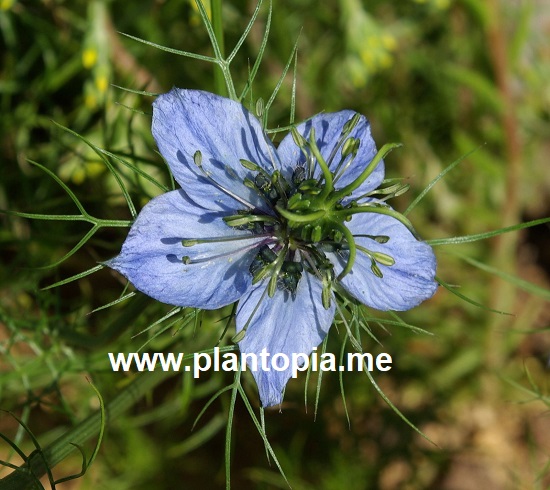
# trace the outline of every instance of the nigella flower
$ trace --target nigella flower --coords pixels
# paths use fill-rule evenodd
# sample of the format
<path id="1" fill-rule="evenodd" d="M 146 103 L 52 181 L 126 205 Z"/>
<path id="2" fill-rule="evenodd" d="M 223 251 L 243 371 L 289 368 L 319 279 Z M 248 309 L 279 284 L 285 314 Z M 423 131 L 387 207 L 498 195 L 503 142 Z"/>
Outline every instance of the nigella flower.
<path id="1" fill-rule="evenodd" d="M 156 197 L 144 207 L 132 227 L 119 255 L 106 264 L 125 275 L 138 290 L 164 303 L 181 306 L 214 309 L 239 301 L 236 316 L 237 341 L 242 352 L 278 354 L 309 353 L 324 340 L 335 316 L 335 289 L 377 310 L 408 310 L 434 294 L 437 286 L 434 279 L 436 263 L 431 247 L 417 239 L 409 222 L 385 203 L 387 198 L 404 191 L 399 183 L 379 190 L 384 177 L 383 150 L 377 153 L 366 118 L 351 111 L 320 114 L 295 127 L 276 148 L 264 131 L 259 121 L 238 102 L 201 91 L 175 89 L 158 97 L 153 106 L 152 131 L 159 148 L 181 188 Z M 291 370 L 254 372 L 263 407 L 280 404 L 285 386 L 291 375 Z"/>

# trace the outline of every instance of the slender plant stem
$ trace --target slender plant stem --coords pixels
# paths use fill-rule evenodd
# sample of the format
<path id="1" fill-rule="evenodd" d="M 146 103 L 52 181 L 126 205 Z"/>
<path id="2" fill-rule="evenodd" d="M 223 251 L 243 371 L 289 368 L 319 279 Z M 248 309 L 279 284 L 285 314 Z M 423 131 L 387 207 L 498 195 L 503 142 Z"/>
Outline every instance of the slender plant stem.
<path id="1" fill-rule="evenodd" d="M 101 411 L 99 410 L 65 433 L 48 446 L 40 451 L 34 451 L 23 465 L 0 481 L 0 490 L 32 490 L 37 489 L 35 482 L 79 447 L 86 443 L 91 438 L 98 435 L 101 429 Z M 153 370 L 153 372 L 141 373 L 137 374 L 135 380 L 109 402 L 105 404 L 105 423 L 115 420 L 135 404 L 144 396 L 166 379 L 178 374 L 178 371 Z M 219 352 L 227 352 L 236 350 L 234 346 L 221 347 Z M 187 354 L 182 357 L 184 361 L 192 359 L 195 354 Z M 214 349 L 209 349 L 201 352 L 212 353 Z"/>
<path id="2" fill-rule="evenodd" d="M 222 0 L 212 0 L 210 1 L 212 16 L 212 25 L 219 48 L 220 53 L 223 58 L 225 56 L 224 45 L 224 41 L 222 15 Z M 214 81 L 216 93 L 223 96 L 227 96 L 228 94 L 224 74 L 222 68 L 219 66 L 215 66 L 214 71 Z"/>
<path id="3" fill-rule="evenodd" d="M 63 460 L 80 446 L 99 433 L 101 422 L 101 413 L 97 411 L 79 424 L 65 433 L 51 444 L 42 450 L 41 454 L 35 451 L 21 467 L 0 481 L 0 490 L 30 490 L 36 488 L 36 479 L 46 474 L 48 468 L 52 468 Z M 115 420 L 158 384 L 164 380 L 179 373 L 159 370 L 148 373 L 140 373 L 132 383 L 115 397 L 111 402 L 105 405 L 107 424 L 110 420 Z"/>

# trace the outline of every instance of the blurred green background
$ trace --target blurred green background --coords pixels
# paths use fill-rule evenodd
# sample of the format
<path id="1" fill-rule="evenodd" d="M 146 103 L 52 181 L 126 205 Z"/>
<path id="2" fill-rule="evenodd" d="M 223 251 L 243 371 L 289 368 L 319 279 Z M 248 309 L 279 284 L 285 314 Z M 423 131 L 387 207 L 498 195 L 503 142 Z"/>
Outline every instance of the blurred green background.
<path id="1" fill-rule="evenodd" d="M 252 97 L 268 100 L 298 39 L 296 119 L 349 107 L 369 117 L 377 145 L 400 141 L 404 146 L 386 158 L 387 177 L 405 177 L 412 190 L 392 204 L 401 211 L 451 162 L 475 150 L 432 189 L 409 216 L 424 239 L 475 234 L 550 215 L 548 156 L 550 149 L 550 9 L 546 0 L 404 0 L 396 2 L 377 0 L 274 0 L 270 35 Z M 324 375 L 315 417 L 316 378 L 310 379 L 307 411 L 303 404 L 304 376 L 288 385 L 282 412 L 268 409 L 265 415 L 268 436 L 293 489 L 549 489 L 550 422 L 548 404 L 550 229 L 545 225 L 482 241 L 436 247 L 439 277 L 485 308 L 470 304 L 442 287 L 433 299 L 400 317 L 433 333 L 433 337 L 371 322 L 381 346 L 365 335 L 363 346 L 367 351 L 391 353 L 394 369 L 375 378 L 388 397 L 435 445 L 421 438 L 384 403 L 363 373 L 347 373 L 343 376 L 349 427 L 337 375 Z M 120 32 L 176 49 L 211 56 L 210 43 L 194 2 L 179 0 L 90 1 L 36 0 L 0 0 L 0 176 L 0 209 L 28 213 L 77 216 L 80 212 L 50 171 L 68 186 L 91 216 L 107 220 L 132 220 L 131 211 L 108 165 L 112 166 L 137 210 L 163 190 L 122 163 L 127 162 L 169 188 L 173 183 L 149 133 L 152 98 L 116 87 L 161 94 L 174 86 L 215 91 L 212 65 L 172 54 L 122 36 Z M 95 267 L 118 252 L 128 229 L 103 225 L 89 238 L 92 222 L 37 220 L 2 213 L 0 235 L 0 408 L 15 412 L 45 447 L 98 408 L 98 399 L 85 377 L 91 378 L 107 403 L 135 378 L 151 375 L 111 373 L 106 353 L 137 350 L 191 352 L 212 347 L 220 337 L 231 308 L 199 316 L 183 310 L 156 324 L 171 308 L 136 295 L 110 308 L 90 312 L 130 292 L 119 275 L 105 269 L 52 289 L 46 287 Z M 197 381 L 186 375 L 169 376 L 128 410 L 110 420 L 98 457 L 83 478 L 57 485 L 58 489 L 126 489 L 225 488 L 224 447 L 230 396 L 227 392 L 213 402 L 192 431 L 193 422 L 211 396 L 232 381 L 232 374 L 212 373 Z M 241 399 L 236 400 L 231 447 L 232 488 L 289 488 L 275 466 L 267 461 L 262 441 Z M 259 50 L 270 6 L 266 3 L 231 68 L 238 89 L 242 89 Z M 236 44 L 256 6 L 254 1 L 223 1 L 222 10 L 227 52 Z M 0 412 L 0 431 L 27 455 L 35 449 L 27 430 L 9 414 Z M 293 74 L 289 72 L 268 117 L 271 128 L 288 125 Z M 56 480 L 80 471 L 81 457 L 76 452 L 53 469 Z M 7 442 L 0 440 L 0 459 L 18 466 L 23 462 Z M 338 353 L 342 334 L 332 328 L 327 348 Z M 243 383 L 253 406 L 258 407 L 254 382 L 245 376 Z M 82 138 L 112 155 L 96 153 Z M 95 437 L 82 448 L 90 455 Z M 492 314 L 488 307 L 514 315 Z"/>

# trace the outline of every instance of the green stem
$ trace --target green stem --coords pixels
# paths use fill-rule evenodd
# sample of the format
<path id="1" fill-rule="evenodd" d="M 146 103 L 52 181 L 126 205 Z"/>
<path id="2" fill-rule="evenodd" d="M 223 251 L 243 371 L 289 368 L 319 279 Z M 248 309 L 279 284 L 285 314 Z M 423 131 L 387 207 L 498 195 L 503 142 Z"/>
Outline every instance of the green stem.
<path id="1" fill-rule="evenodd" d="M 138 292 L 133 298 L 125 303 L 125 307 L 120 314 L 102 331 L 98 334 L 93 335 L 89 334 L 84 334 L 77 331 L 70 331 L 63 333 L 69 344 L 84 348 L 89 351 L 100 348 L 119 336 L 123 332 L 128 329 L 128 325 L 132 325 L 143 313 L 145 309 L 153 300 L 145 295 Z"/>
<path id="2" fill-rule="evenodd" d="M 41 454 L 35 452 L 27 459 L 26 463 L 0 481 L 0 490 L 30 490 L 36 488 L 36 480 L 47 473 L 47 468 L 52 468 L 63 460 L 80 446 L 99 433 L 101 426 L 101 412 L 97 411 L 82 422 L 68 431 L 44 449 Z M 106 421 L 116 420 L 121 414 L 132 406 L 147 393 L 165 379 L 178 373 L 166 372 L 159 370 L 146 375 L 140 374 L 133 383 L 118 395 L 106 406 Z"/>
<path id="3" fill-rule="evenodd" d="M 49 468 L 51 469 L 62 461 L 80 446 L 99 433 L 101 429 L 101 411 L 100 409 L 79 424 L 68 431 L 40 452 L 34 451 L 24 464 L 12 473 L 0 480 L 0 490 L 32 490 L 36 488 L 36 480 L 46 474 Z M 170 371 L 156 370 L 149 373 L 139 373 L 130 385 L 116 396 L 105 407 L 106 423 L 116 419 L 135 404 L 144 396 L 166 379 L 179 374 L 177 371 Z M 234 346 L 221 347 L 219 352 L 227 352 L 236 350 Z M 195 354 L 191 353 L 184 356 L 183 361 L 191 360 Z M 213 354 L 213 348 L 202 352 Z"/>
<path id="4" fill-rule="evenodd" d="M 276 209 L 282 216 L 290 221 L 293 221 L 297 223 L 310 223 L 322 218 L 326 215 L 326 210 L 321 210 L 307 214 L 300 214 L 294 213 L 283 208 L 279 206 L 276 206 Z"/>
<path id="5" fill-rule="evenodd" d="M 324 201 L 329 194 L 333 191 L 333 177 L 328 165 L 325 161 L 319 150 L 315 141 L 315 133 L 313 127 L 310 134 L 310 149 L 317 161 L 317 162 L 321 169 L 325 180 L 325 185 L 322 193 L 318 197 L 319 201 Z"/>
<path id="6" fill-rule="evenodd" d="M 222 15 L 222 0 L 210 0 L 212 16 L 212 25 L 217 43 L 218 45 L 220 54 L 223 59 L 224 56 L 224 41 Z M 226 84 L 225 75 L 222 67 L 219 65 L 214 70 L 214 82 L 216 93 L 223 96 L 227 96 L 228 92 Z"/>

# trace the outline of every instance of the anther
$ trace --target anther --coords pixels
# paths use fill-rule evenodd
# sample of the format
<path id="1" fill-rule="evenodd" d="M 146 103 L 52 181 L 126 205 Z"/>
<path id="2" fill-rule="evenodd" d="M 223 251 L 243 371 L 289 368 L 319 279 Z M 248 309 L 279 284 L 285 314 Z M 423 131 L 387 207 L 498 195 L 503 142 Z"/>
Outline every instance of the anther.
<path id="1" fill-rule="evenodd" d="M 202 169 L 202 154 L 200 150 L 197 150 L 194 154 L 193 159 L 196 166 Z"/>
<path id="2" fill-rule="evenodd" d="M 291 134 L 293 139 L 295 143 L 300 149 L 304 150 L 308 147 L 307 141 L 297 130 L 294 126 L 292 129 L 291 127 Z"/>
<path id="3" fill-rule="evenodd" d="M 344 125 L 342 131 L 342 136 L 347 136 L 355 127 L 358 123 L 361 117 L 360 113 L 355 113 Z"/>
<path id="4" fill-rule="evenodd" d="M 248 160 L 244 159 L 241 159 L 239 160 L 242 166 L 247 169 L 255 172 L 259 172 L 261 170 L 259 166 L 256 164 Z"/>
<path id="5" fill-rule="evenodd" d="M 260 118 L 262 118 L 264 114 L 264 100 L 261 98 L 259 98 L 256 103 L 256 115 Z"/>
<path id="6" fill-rule="evenodd" d="M 375 276 L 380 277 L 378 278 L 383 278 L 383 274 L 378 266 L 374 260 L 375 259 L 371 259 L 371 270 Z"/>
<path id="7" fill-rule="evenodd" d="M 277 284 L 280 289 L 288 290 L 295 298 L 295 293 L 302 275 L 303 269 L 301 262 L 285 261 L 282 266 L 281 273 L 280 271 Z"/>
<path id="8" fill-rule="evenodd" d="M 195 164 L 200 170 L 204 177 L 208 179 L 212 184 L 228 196 L 232 198 L 250 209 L 254 209 L 256 207 L 254 205 L 224 187 L 213 179 L 209 172 L 204 169 L 202 165 L 202 153 L 198 149 L 194 154 L 193 159 Z M 230 173 L 231 177 L 236 179 L 236 175 L 232 169 Z M 226 171 L 228 168 L 226 165 Z"/>
<path id="9" fill-rule="evenodd" d="M 383 265 L 388 266 L 392 266 L 396 263 L 395 262 L 394 258 L 386 254 L 379 252 L 373 252 L 372 254 L 372 258 L 377 262 Z"/>
<path id="10" fill-rule="evenodd" d="M 390 239 L 390 237 L 385 235 L 374 235 L 362 234 L 358 234 L 354 237 L 358 238 L 362 237 L 371 239 L 377 242 L 378 243 L 383 244 L 387 243 Z"/>

